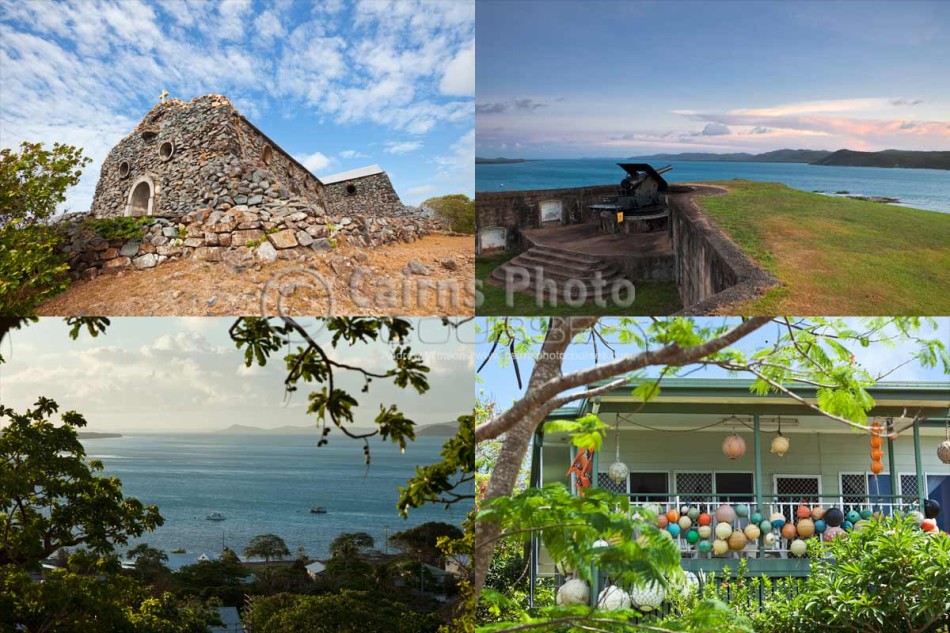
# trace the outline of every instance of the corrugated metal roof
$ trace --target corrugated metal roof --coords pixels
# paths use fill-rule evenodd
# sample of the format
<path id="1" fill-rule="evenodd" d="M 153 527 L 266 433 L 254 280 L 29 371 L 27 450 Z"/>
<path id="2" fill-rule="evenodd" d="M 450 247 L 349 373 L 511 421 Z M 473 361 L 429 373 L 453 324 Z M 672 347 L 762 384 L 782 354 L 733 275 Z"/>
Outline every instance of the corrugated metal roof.
<path id="1" fill-rule="evenodd" d="M 359 168 L 323 177 L 320 177 L 320 181 L 327 185 L 365 177 L 385 172 L 378 164 L 368 166 Z"/>

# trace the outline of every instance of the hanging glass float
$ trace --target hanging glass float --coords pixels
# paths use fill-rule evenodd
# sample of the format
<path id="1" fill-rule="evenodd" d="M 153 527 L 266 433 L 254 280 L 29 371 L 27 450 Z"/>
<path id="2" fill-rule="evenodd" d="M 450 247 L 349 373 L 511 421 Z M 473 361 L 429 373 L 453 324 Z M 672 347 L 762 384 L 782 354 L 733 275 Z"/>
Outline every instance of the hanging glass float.
<path id="1" fill-rule="evenodd" d="M 808 538 L 814 535 L 816 529 L 815 526 L 815 522 L 809 518 L 803 518 L 798 521 L 796 528 L 798 535 L 804 538 Z"/>
<path id="2" fill-rule="evenodd" d="M 584 580 L 573 578 L 565 582 L 558 590 L 556 596 L 556 604 L 562 606 L 578 604 L 588 604 L 590 599 L 590 589 L 588 585 Z"/>
<path id="3" fill-rule="evenodd" d="M 781 428 L 781 416 L 778 419 L 778 428 L 776 436 L 772 439 L 771 446 L 771 453 L 778 455 L 779 457 L 783 457 L 789 450 L 790 442 L 782 433 Z"/>
<path id="4" fill-rule="evenodd" d="M 794 539 L 790 545 L 789 550 L 791 554 L 797 557 L 803 557 L 807 552 L 807 545 L 804 540 L 800 539 Z"/>
<path id="5" fill-rule="evenodd" d="M 717 509 L 715 514 L 717 521 L 722 522 L 731 523 L 735 521 L 737 517 L 737 512 L 733 507 L 727 504 L 723 504 Z"/>
<path id="6" fill-rule="evenodd" d="M 744 528 L 744 532 L 748 540 L 752 541 L 756 540 L 760 537 L 761 533 L 759 526 L 755 523 L 750 523 Z"/>
<path id="7" fill-rule="evenodd" d="M 732 435 L 728 436 L 723 442 L 722 446 L 722 450 L 725 456 L 731 460 L 735 460 L 743 456 L 746 451 L 746 444 L 743 438 L 734 431 Z"/>
<path id="8" fill-rule="evenodd" d="M 742 550 L 747 544 L 748 540 L 745 534 L 740 530 L 737 529 L 732 532 L 727 541 L 729 548 L 734 551 Z"/>
<path id="9" fill-rule="evenodd" d="M 730 523 L 725 522 L 721 522 L 716 526 L 715 531 L 717 538 L 725 540 L 731 535 L 733 531 Z"/>
<path id="10" fill-rule="evenodd" d="M 616 439 L 616 448 L 615 461 L 609 466 L 607 474 L 609 480 L 615 484 L 625 484 L 629 475 L 629 469 L 627 465 L 620 460 L 619 431 L 619 417 L 618 415 L 615 429 Z"/>
<path id="11" fill-rule="evenodd" d="M 946 439 L 937 446 L 937 453 L 938 457 L 942 463 L 950 464 L 950 422 L 945 423 Z"/>
<path id="12" fill-rule="evenodd" d="M 644 611 L 650 611 L 660 606 L 663 602 L 666 596 L 666 592 L 661 584 L 653 582 L 644 585 L 634 586 L 629 595 L 629 600 L 635 606 Z"/>
<path id="13" fill-rule="evenodd" d="M 598 597 L 597 606 L 606 611 L 614 611 L 624 609 L 629 609 L 631 605 L 630 596 L 620 588 L 614 585 L 609 585 L 602 590 Z"/>

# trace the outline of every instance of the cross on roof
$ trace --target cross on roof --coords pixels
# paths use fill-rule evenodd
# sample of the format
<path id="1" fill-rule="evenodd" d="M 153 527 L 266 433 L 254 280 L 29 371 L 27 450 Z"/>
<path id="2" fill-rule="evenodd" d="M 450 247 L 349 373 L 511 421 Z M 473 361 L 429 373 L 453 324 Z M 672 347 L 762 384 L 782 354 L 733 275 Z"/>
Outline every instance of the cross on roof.
<path id="1" fill-rule="evenodd" d="M 169 94 L 164 88 L 160 95 L 160 99 L 161 103 L 164 103 Z"/>

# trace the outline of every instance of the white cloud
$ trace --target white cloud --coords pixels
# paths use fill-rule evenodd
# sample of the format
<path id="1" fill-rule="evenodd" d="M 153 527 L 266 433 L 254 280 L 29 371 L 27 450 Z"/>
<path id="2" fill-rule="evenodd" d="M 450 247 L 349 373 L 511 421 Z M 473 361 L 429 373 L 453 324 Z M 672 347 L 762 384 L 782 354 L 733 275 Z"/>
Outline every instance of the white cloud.
<path id="1" fill-rule="evenodd" d="M 227 95 L 244 114 L 256 122 L 273 111 L 298 119 L 311 116 L 314 124 L 355 125 L 369 123 L 386 128 L 381 134 L 401 133 L 421 138 L 439 127 L 469 125 L 473 117 L 474 49 L 474 1 L 430 2 L 415 0 L 354 3 L 350 12 L 342 1 L 316 4 L 308 10 L 285 0 L 254 4 L 252 0 L 147 2 L 143 0 L 65 0 L 52 6 L 45 2 L 0 2 L 0 62 L 4 81 L 0 96 L 0 147 L 15 147 L 22 141 L 75 144 L 94 160 L 61 209 L 88 210 L 102 163 L 111 147 L 132 130 L 163 89 L 184 100 L 212 92 Z M 366 158 L 358 150 L 343 150 L 341 158 Z M 316 168 L 325 167 L 326 154 L 311 155 Z"/>
<path id="2" fill-rule="evenodd" d="M 390 141 L 386 143 L 385 152 L 392 154 L 401 154 L 413 152 L 421 148 L 423 144 L 421 141 L 408 141 L 398 142 Z"/>
<path id="3" fill-rule="evenodd" d="M 334 159 L 326 156 L 320 152 L 314 152 L 314 154 L 297 156 L 295 158 L 305 167 L 312 172 L 316 173 L 326 168 L 334 162 Z"/>
<path id="4" fill-rule="evenodd" d="M 448 64 L 440 84 L 440 89 L 443 94 L 461 96 L 470 96 L 475 94 L 475 46 L 474 41 L 470 46 L 463 49 Z"/>
<path id="5" fill-rule="evenodd" d="M 284 29 L 276 12 L 272 10 L 267 10 L 259 15 L 254 19 L 255 35 L 267 41 L 284 35 Z"/>
<path id="6" fill-rule="evenodd" d="M 436 191 L 436 187 L 432 185 L 419 185 L 421 186 L 412 187 L 406 190 L 406 195 L 412 197 L 418 197 Z"/>

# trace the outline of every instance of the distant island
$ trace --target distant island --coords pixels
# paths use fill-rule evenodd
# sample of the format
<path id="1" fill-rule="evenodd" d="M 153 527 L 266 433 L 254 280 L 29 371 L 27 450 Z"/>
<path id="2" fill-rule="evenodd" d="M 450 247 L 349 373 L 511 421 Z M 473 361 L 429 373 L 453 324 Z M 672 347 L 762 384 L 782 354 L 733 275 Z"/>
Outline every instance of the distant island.
<path id="1" fill-rule="evenodd" d="M 315 433 L 316 425 L 287 425 L 271 428 L 265 428 L 238 424 L 234 424 L 226 428 L 218 430 L 217 433 L 236 434 L 281 434 L 286 435 Z M 416 436 L 452 436 L 458 431 L 458 421 L 419 426 L 416 427 Z M 347 427 L 356 432 L 363 432 L 374 430 L 375 427 Z"/>
<path id="2" fill-rule="evenodd" d="M 491 158 L 475 157 L 475 164 L 510 164 L 528 162 L 528 159 L 512 158 L 513 159 L 497 157 L 499 158 Z"/>
<path id="3" fill-rule="evenodd" d="M 245 434 L 302 434 L 315 432 L 316 428 L 315 424 L 305 425 L 287 425 L 271 428 L 265 428 L 236 424 L 234 424 L 226 428 L 216 431 L 220 433 Z"/>
<path id="4" fill-rule="evenodd" d="M 696 153 L 662 154 L 632 157 L 627 160 L 644 162 L 663 161 L 703 162 L 709 161 L 726 162 L 753 162 L 806 163 L 816 165 L 839 166 L 860 166 L 894 168 L 909 168 L 950 169 L 950 152 L 940 151 L 920 151 L 886 150 L 878 152 L 862 152 L 844 149 L 836 151 L 781 149 L 760 154 L 740 153 Z"/>
<path id="5" fill-rule="evenodd" d="M 416 427 L 415 433 L 417 437 L 430 436 L 435 436 L 446 437 L 455 435 L 459 429 L 459 424 L 456 420 L 452 422 L 440 423 Z"/>
<path id="6" fill-rule="evenodd" d="M 118 438 L 123 436 L 117 433 L 88 432 L 87 432 L 78 432 L 77 435 L 79 439 L 99 439 Z"/>

